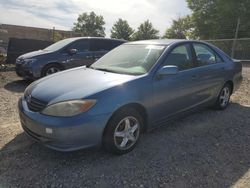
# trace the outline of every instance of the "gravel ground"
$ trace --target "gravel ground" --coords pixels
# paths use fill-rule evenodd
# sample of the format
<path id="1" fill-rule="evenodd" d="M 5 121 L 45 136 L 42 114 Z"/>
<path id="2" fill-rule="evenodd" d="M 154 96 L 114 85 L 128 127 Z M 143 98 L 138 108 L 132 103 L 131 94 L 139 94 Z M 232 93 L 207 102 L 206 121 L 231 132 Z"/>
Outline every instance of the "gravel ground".
<path id="1" fill-rule="evenodd" d="M 0 188 L 5 187 L 114 187 L 216 187 L 250 187 L 250 71 L 250 67 L 244 67 L 243 72 L 244 79 L 241 87 L 232 97 L 232 102 L 228 109 L 224 111 L 215 111 L 207 109 L 189 116 L 183 119 L 171 122 L 167 126 L 159 128 L 151 132 L 144 134 L 135 150 L 126 155 L 120 156 L 114 156 L 99 149 L 83 150 L 70 153 L 62 153 L 51 150 L 29 140 L 23 132 L 20 126 L 16 105 L 19 96 L 21 96 L 25 88 L 29 84 L 17 77 L 13 71 L 0 72 L 0 183 Z"/>

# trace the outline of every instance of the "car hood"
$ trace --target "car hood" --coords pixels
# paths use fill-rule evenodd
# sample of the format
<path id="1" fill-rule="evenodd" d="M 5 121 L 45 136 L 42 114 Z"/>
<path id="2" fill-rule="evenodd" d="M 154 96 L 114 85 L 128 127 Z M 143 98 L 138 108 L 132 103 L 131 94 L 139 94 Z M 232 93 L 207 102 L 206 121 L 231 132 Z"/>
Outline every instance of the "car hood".
<path id="1" fill-rule="evenodd" d="M 37 81 L 33 84 L 31 84 L 27 90 L 31 93 L 32 97 L 39 99 L 50 104 L 55 103 L 61 101 L 76 99 L 88 98 L 89 96 L 114 86 L 122 84 L 135 78 L 137 76 L 119 74 L 107 72 L 82 67 L 65 71 L 46 77 Z"/>
<path id="2" fill-rule="evenodd" d="M 18 59 L 23 59 L 34 58 L 41 55 L 52 53 L 51 51 L 37 50 L 39 51 L 35 51 L 24 54 L 18 57 Z"/>

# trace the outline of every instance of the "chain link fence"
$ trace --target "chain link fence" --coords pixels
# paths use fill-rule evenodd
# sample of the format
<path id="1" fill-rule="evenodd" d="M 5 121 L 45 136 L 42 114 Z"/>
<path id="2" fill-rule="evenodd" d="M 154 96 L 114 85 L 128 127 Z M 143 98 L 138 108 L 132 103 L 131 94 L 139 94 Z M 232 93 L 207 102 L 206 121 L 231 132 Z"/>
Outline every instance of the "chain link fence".
<path id="1" fill-rule="evenodd" d="M 243 38 L 239 39 L 226 39 L 208 40 L 203 40 L 210 43 L 218 47 L 228 54 L 230 57 L 244 61 L 250 61 L 250 38 Z"/>

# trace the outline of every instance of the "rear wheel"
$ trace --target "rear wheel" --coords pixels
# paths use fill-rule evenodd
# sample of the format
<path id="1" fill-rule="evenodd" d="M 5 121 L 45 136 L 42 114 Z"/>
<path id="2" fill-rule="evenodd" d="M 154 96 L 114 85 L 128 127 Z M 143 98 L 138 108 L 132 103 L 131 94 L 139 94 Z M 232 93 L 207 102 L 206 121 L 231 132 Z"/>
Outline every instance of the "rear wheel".
<path id="1" fill-rule="evenodd" d="M 105 149 L 110 152 L 116 154 L 124 154 L 129 152 L 134 149 L 139 139 L 141 131 L 142 125 L 142 119 L 140 115 L 137 111 L 132 108 L 125 108 L 116 113 L 109 122 L 105 131 L 103 139 L 103 144 Z"/>
<path id="2" fill-rule="evenodd" d="M 46 66 L 45 66 L 42 71 L 42 75 L 43 77 L 46 76 L 56 73 L 63 70 L 64 69 L 60 66 L 56 64 L 50 64 Z"/>
<path id="3" fill-rule="evenodd" d="M 229 105 L 231 93 L 232 93 L 232 89 L 230 84 L 226 83 L 221 90 L 216 102 L 215 107 L 216 109 L 223 110 Z"/>

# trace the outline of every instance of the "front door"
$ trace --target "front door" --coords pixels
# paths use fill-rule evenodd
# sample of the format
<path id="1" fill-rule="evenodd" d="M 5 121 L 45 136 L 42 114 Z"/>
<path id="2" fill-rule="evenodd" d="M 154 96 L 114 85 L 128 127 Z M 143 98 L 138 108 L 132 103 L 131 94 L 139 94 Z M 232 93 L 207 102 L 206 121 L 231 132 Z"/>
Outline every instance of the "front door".
<path id="1" fill-rule="evenodd" d="M 153 88 L 154 96 L 153 103 L 153 107 L 154 117 L 155 123 L 164 121 L 174 115 L 178 113 L 186 110 L 192 107 L 196 102 L 197 97 L 196 92 L 198 90 L 196 80 L 196 75 L 192 55 L 191 51 L 190 44 L 181 44 L 173 49 L 167 56 L 162 66 L 169 65 L 174 65 L 179 68 L 179 72 L 174 75 L 168 75 L 159 79 L 155 78 Z"/>
<path id="2" fill-rule="evenodd" d="M 112 49 L 112 41 L 107 39 L 94 39 L 90 41 L 90 48 L 93 53 L 94 62 L 95 61 L 96 61 Z"/>
<path id="3" fill-rule="evenodd" d="M 81 40 L 79 40 L 73 43 L 68 49 L 68 50 L 72 49 L 76 49 L 78 51 L 74 54 L 68 54 L 67 64 L 71 67 L 77 67 L 87 65 L 85 66 L 91 65 L 94 61 L 93 52 L 90 51 L 90 47 L 89 40 L 85 39 Z"/>

